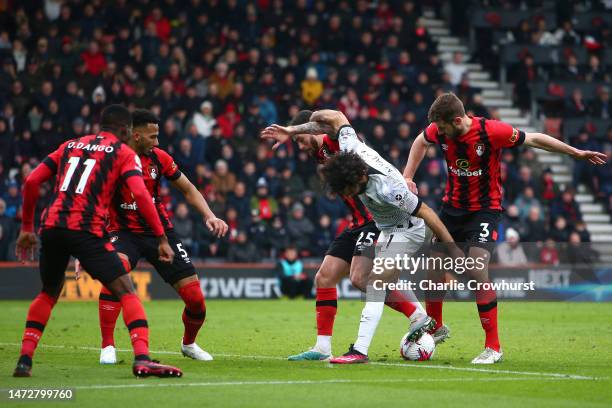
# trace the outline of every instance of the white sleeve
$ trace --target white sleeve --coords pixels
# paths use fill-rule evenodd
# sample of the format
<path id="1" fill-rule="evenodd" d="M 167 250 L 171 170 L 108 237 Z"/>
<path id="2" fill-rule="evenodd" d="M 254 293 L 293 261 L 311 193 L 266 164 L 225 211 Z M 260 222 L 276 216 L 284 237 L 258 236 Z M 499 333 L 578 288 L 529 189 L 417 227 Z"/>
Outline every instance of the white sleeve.
<path id="1" fill-rule="evenodd" d="M 397 181 L 390 184 L 384 193 L 385 197 L 383 197 L 385 201 L 406 212 L 410 215 L 415 216 L 415 214 L 420 208 L 422 203 L 418 196 L 411 192 L 408 188 L 405 182 L 399 182 Z"/>
<path id="2" fill-rule="evenodd" d="M 351 152 L 357 149 L 362 143 L 355 131 L 352 127 L 348 125 L 343 125 L 338 132 L 337 138 L 338 140 L 340 151 L 345 152 Z"/>

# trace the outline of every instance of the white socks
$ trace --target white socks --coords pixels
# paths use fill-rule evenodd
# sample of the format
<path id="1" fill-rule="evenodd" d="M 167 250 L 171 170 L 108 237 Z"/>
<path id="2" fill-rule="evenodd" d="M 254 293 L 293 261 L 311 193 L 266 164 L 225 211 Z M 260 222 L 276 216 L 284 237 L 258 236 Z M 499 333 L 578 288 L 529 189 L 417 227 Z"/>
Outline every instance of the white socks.
<path id="1" fill-rule="evenodd" d="M 354 349 L 366 355 L 368 354 L 368 350 L 378 325 L 382 316 L 383 310 L 385 305 L 384 302 L 378 301 L 371 301 L 366 303 L 362 311 L 360 323 L 357 340 L 354 345 Z"/>
<path id="2" fill-rule="evenodd" d="M 316 344 L 313 349 L 322 353 L 325 354 L 331 355 L 331 342 L 332 336 L 321 335 L 317 335 L 317 339 Z"/>

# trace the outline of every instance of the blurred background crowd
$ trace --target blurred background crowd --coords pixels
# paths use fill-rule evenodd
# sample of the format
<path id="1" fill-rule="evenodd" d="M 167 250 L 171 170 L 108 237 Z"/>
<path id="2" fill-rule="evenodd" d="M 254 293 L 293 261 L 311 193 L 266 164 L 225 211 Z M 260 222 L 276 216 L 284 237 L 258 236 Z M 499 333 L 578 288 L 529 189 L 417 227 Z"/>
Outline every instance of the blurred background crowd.
<path id="1" fill-rule="evenodd" d="M 0 8 L 0 260 L 11 259 L 21 211 L 21 185 L 33 167 L 64 140 L 98 131 L 97 122 L 102 107 L 113 102 L 153 110 L 160 118 L 160 147 L 169 151 L 180 168 L 200 190 L 215 213 L 228 222 L 231 231 L 225 239 L 215 240 L 179 194 L 164 184 L 162 192 L 177 232 L 195 258 L 215 257 L 238 262 L 275 258 L 292 244 L 301 257 L 321 257 L 335 236 L 350 224 L 350 215 L 340 199 L 322 188 L 316 162 L 289 143 L 273 153 L 268 143 L 260 141 L 259 131 L 269 123 L 286 123 L 299 109 L 341 109 L 369 144 L 402 171 L 413 139 L 425 126 L 429 106 L 439 92 L 453 91 L 462 98 L 470 114 L 496 119 L 500 113 L 485 109 L 479 89 L 472 87 L 461 64 L 470 57 L 457 53 L 449 64 L 442 63 L 435 43 L 420 19 L 422 4 L 439 9 L 442 1 L 364 0 L 349 1 L 215 0 L 16 1 L 2 0 Z M 501 234 L 532 242 L 590 240 L 571 187 L 560 194 L 549 169 L 538 163 L 530 149 L 504 151 L 502 173 L 506 209 Z M 610 48 L 610 30 L 605 24 L 586 33 L 573 28 L 571 21 L 573 7 L 604 7 L 598 2 L 562 1 L 552 26 L 529 20 L 512 30 L 500 30 L 505 41 L 535 45 L 546 41 L 577 46 L 588 53 L 585 65 L 575 65 L 570 56 L 548 76 L 609 85 L 610 71 L 601 52 Z M 417 175 L 420 196 L 430 207 L 439 208 L 446 178 L 446 167 L 438 149 L 431 147 Z M 610 120 L 609 88 L 602 85 L 595 97 L 583 102 L 565 94 L 559 117 L 581 114 Z M 466 25 L 472 7 L 538 7 L 539 1 L 451 1 L 453 33 L 467 36 Z M 536 80 L 541 69 L 527 55 L 509 69 L 509 80 L 516 82 L 516 101 L 526 110 L 531 108 L 528 82 Z M 576 166 L 575 178 L 589 183 L 604 200 L 612 195 L 611 163 L 598 169 Z M 603 138 L 593 138 L 587 125 L 568 141 L 582 148 L 611 150 L 612 132 L 608 127 Z M 473 57 L 497 71 L 502 62 L 483 51 Z M 51 191 L 49 185 L 43 189 L 38 211 L 45 207 Z M 476 38 L 484 48 L 493 37 L 480 30 Z M 554 263 L 555 258 L 529 253 L 530 260 Z M 586 48 L 592 39 L 599 47 Z"/>

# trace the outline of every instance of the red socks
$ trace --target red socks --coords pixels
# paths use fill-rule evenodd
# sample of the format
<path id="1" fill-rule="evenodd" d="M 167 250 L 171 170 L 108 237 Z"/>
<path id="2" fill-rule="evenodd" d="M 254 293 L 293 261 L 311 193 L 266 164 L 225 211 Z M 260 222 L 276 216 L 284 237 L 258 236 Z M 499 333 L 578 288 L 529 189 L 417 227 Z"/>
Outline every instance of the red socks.
<path id="1" fill-rule="evenodd" d="M 149 350 L 149 332 L 145 312 L 142 304 L 136 294 L 130 293 L 121 297 L 120 301 L 123 312 L 123 318 L 129 332 L 136 359 L 148 358 Z"/>
<path id="2" fill-rule="evenodd" d="M 486 337 L 485 342 L 485 347 L 490 347 L 496 351 L 500 351 L 500 346 L 498 334 L 497 305 L 496 292 L 490 289 L 488 290 L 484 290 L 476 291 L 476 299 L 478 311 L 483 329 L 484 329 Z"/>
<path id="3" fill-rule="evenodd" d="M 427 315 L 434 319 L 437 322 L 433 330 L 436 330 L 443 325 L 442 320 L 443 301 L 431 301 L 427 300 L 425 303 L 426 305 L 426 309 Z"/>
<path id="4" fill-rule="evenodd" d="M 415 304 L 410 301 L 403 293 L 397 290 L 393 290 L 388 292 L 385 302 L 385 305 L 403 314 L 409 318 L 413 314 L 416 309 Z"/>
<path id="5" fill-rule="evenodd" d="M 337 291 L 335 287 L 333 288 L 316 288 L 316 309 L 317 331 L 317 335 L 332 336 L 334 322 L 337 310 Z"/>
<path id="6" fill-rule="evenodd" d="M 185 304 L 185 307 L 182 316 L 185 330 L 183 338 L 183 344 L 188 345 L 194 343 L 198 332 L 204 323 L 206 315 L 205 299 L 201 289 L 199 281 L 193 281 L 180 288 L 178 291 Z"/>
<path id="7" fill-rule="evenodd" d="M 27 355 L 31 360 L 40 340 L 53 308 L 57 301 L 58 300 L 43 292 L 41 292 L 32 302 L 28 311 L 25 328 L 22 341 L 21 355 Z"/>
<path id="8" fill-rule="evenodd" d="M 114 331 L 117 319 L 121 310 L 121 304 L 118 298 L 111 293 L 107 288 L 103 286 L 99 296 L 99 316 L 102 339 L 102 349 L 110 345 L 114 346 Z"/>
<path id="9" fill-rule="evenodd" d="M 118 298 L 111 293 L 106 287 L 102 286 L 99 297 L 99 313 L 100 327 L 102 339 L 102 349 L 110 345 L 114 346 L 114 331 L 119 314 L 121 310 L 121 304 Z M 127 272 L 130 272 L 131 266 L 128 259 L 120 257 L 122 263 Z"/>

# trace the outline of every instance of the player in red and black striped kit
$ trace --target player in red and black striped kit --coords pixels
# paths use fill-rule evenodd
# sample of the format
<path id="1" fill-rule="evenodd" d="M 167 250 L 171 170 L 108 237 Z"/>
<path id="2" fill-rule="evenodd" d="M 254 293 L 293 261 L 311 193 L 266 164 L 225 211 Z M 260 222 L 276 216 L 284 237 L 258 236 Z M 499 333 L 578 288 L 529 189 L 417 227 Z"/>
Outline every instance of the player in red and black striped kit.
<path id="1" fill-rule="evenodd" d="M 199 191 L 179 169 L 170 155 L 158 148 L 159 120 L 151 111 L 141 109 L 132 112 L 133 134 L 127 144 L 137 153 L 142 165 L 144 182 L 148 191 L 151 195 L 156 209 L 175 254 L 171 263 L 159 262 L 156 253 L 156 239 L 152 229 L 142 216 L 134 199 L 130 186 L 124 183 L 118 188 L 110 208 L 110 223 L 108 229 L 112 242 L 128 271 L 134 268 L 140 259 L 144 258 L 151 263 L 167 283 L 173 286 L 185 304 L 182 316 L 184 328 L 181 350 L 184 355 L 197 360 L 212 360 L 210 354 L 200 348 L 195 342 L 197 334 L 204 322 L 206 314 L 205 300 L 196 271 L 182 243 L 175 233 L 160 194 L 161 178 L 165 178 L 184 195 L 186 201 L 198 211 L 213 234 L 220 237 L 226 234 L 228 227 L 225 222 L 216 217 Z M 99 313 L 102 338 L 102 348 L 100 358 L 102 364 L 116 364 L 116 351 L 114 345 L 114 330 L 121 308 L 121 302 L 104 286 L 99 297 Z"/>
<path id="2" fill-rule="evenodd" d="M 448 177 L 440 217 L 456 242 L 464 243 L 470 257 L 474 258 L 490 259 L 491 244 L 497 240 L 497 228 L 502 212 L 502 189 L 500 173 L 500 159 L 502 149 L 525 145 L 568 155 L 579 160 L 587 160 L 593 164 L 605 164 L 606 155 L 598 152 L 578 150 L 550 136 L 540 133 L 524 133 L 503 122 L 476 117 L 467 116 L 462 103 L 452 92 L 438 96 L 429 110 L 430 125 L 415 139 L 410 152 L 404 175 L 412 192 L 417 192 L 413 178 L 417 168 L 424 156 L 428 145 L 432 143 L 440 145 L 448 168 Z M 475 364 L 490 364 L 501 361 L 503 355 L 498 337 L 496 292 L 492 290 L 480 290 L 475 293 L 481 323 L 486 335 L 484 351 L 471 362 Z M 426 303 L 427 313 L 438 322 L 432 334 L 438 343 L 449 336 L 448 327 L 442 324 L 442 301 L 445 293 L 430 293 Z M 470 270 L 471 278 L 481 282 L 488 282 L 488 261 L 484 268 Z"/>
<path id="3" fill-rule="evenodd" d="M 182 376 L 180 369 L 150 361 L 148 344 L 148 324 L 143 307 L 135 292 L 133 284 L 114 248 L 105 237 L 105 224 L 111 199 L 120 180 L 129 185 L 142 216 L 151 227 L 159 243 L 157 249 L 160 261 L 169 262 L 174 255 L 143 181 L 141 163 L 134 151 L 121 141 L 130 137 L 132 126 L 131 113 L 122 105 L 111 105 L 101 112 L 101 133 L 67 141 L 45 159 L 28 177 L 24 186 L 23 224 L 17 241 L 17 256 L 25 260 L 27 253 L 33 253 L 36 243 L 34 231 L 34 210 L 41 184 L 56 175 L 52 202 L 42 215 L 41 228 L 40 270 L 43 289 L 30 306 L 23 337 L 20 357 L 13 376 L 27 377 L 31 375 L 32 357 L 63 287 L 66 269 L 71 256 L 78 258 L 91 275 L 102 282 L 120 302 L 124 312 L 124 322 L 128 328 L 135 355 L 133 373 L 137 376 Z"/>
<path id="4" fill-rule="evenodd" d="M 315 276 L 317 340 L 314 348 L 288 358 L 292 361 L 313 360 L 328 360 L 332 355 L 331 340 L 337 308 L 337 285 L 344 277 L 349 276 L 354 287 L 365 292 L 368 277 L 373 267 L 374 246 L 380 232 L 376 227 L 371 214 L 357 196 L 340 196 L 350 210 L 353 220 L 352 226 L 336 237 L 329 248 Z M 340 151 L 338 142 L 325 134 L 308 134 L 304 133 L 291 136 L 300 150 L 306 152 L 320 163 Z M 309 123 L 313 111 L 303 110 L 298 113 L 287 129 L 276 125 L 263 131 L 262 138 L 275 140 L 274 150 L 291 138 L 287 132 L 293 127 Z M 390 291 L 385 304 L 406 316 L 413 323 L 421 316 L 418 312 L 418 304 L 412 302 L 400 291 Z"/>

